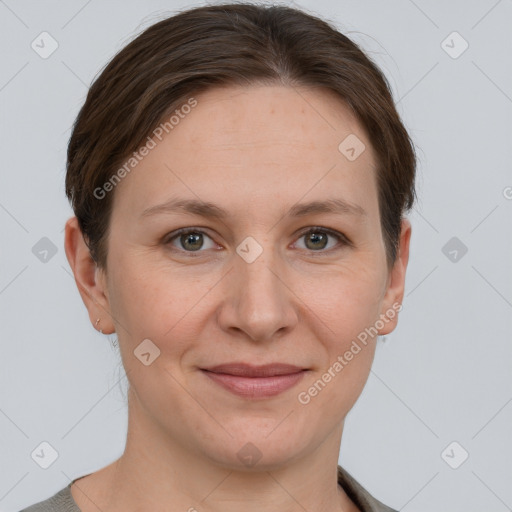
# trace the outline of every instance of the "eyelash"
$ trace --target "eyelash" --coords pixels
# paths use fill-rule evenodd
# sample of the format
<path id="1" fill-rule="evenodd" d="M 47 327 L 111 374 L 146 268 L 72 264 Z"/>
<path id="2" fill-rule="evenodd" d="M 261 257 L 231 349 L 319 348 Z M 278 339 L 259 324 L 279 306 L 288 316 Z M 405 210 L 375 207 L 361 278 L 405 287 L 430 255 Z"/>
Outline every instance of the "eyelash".
<path id="1" fill-rule="evenodd" d="M 315 226 L 305 229 L 299 233 L 298 238 L 299 239 L 310 233 L 324 233 L 337 239 L 340 245 L 326 250 L 321 250 L 315 251 L 305 249 L 313 255 L 330 254 L 331 252 L 339 250 L 346 246 L 349 247 L 353 247 L 353 243 L 343 234 L 332 229 L 319 226 Z M 179 229 L 169 234 L 164 237 L 164 245 L 171 245 L 172 242 L 180 236 L 184 234 L 188 234 L 192 233 L 197 234 L 202 234 L 207 236 L 211 239 L 207 232 L 199 228 L 189 227 Z M 188 251 L 174 247 L 172 247 L 172 250 L 182 253 L 186 253 L 189 257 L 196 257 L 200 255 L 198 253 L 204 252 L 204 250 L 192 251 Z"/>

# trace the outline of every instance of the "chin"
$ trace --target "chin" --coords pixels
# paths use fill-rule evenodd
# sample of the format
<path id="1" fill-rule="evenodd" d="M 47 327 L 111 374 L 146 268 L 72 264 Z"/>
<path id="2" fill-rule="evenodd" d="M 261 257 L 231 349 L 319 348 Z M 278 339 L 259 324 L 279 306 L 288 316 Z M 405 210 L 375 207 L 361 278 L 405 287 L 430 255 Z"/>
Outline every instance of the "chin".
<path id="1" fill-rule="evenodd" d="M 307 449 L 306 444 L 309 436 L 294 424 L 280 431 L 281 426 L 279 422 L 287 415 L 283 415 L 277 421 L 265 419 L 254 419 L 251 423 L 247 417 L 243 418 L 244 428 L 235 428 L 235 422 L 227 422 L 223 424 L 232 437 L 227 434 L 220 439 L 209 437 L 210 444 L 202 447 L 208 457 L 217 464 L 231 471 L 272 471 L 280 469 L 290 463 Z"/>
<path id="2" fill-rule="evenodd" d="M 223 468 L 230 471 L 243 472 L 258 472 L 275 471 L 283 468 L 294 460 L 295 453 L 287 453 L 283 451 L 276 452 L 273 448 L 271 449 L 266 446 L 256 445 L 251 442 L 247 442 L 241 445 L 240 449 L 224 454 L 214 453 L 210 453 L 209 457 L 214 463 Z"/>

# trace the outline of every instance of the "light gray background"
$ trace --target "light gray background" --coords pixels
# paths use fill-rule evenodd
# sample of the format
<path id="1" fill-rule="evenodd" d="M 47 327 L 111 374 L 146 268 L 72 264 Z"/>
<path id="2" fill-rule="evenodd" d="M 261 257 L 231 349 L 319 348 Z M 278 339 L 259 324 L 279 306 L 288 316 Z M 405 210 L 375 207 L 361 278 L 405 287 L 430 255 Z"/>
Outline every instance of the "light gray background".
<path id="1" fill-rule="evenodd" d="M 500 512 L 512 509 L 512 199 L 512 1 L 453 1 L 398 0 L 386 1 L 299 1 L 294 4 L 331 20 L 375 59 L 390 80 L 400 112 L 419 150 L 418 185 L 420 200 L 411 216 L 413 231 L 404 305 L 397 330 L 378 345 L 374 366 L 362 396 L 347 418 L 339 462 L 377 497 L 394 508 L 408 512 Z M 64 194 L 65 153 L 72 123 L 92 81 L 104 64 L 141 30 L 177 9 L 201 4 L 187 1 L 28 1 L 0 0 L 1 64 L 0 68 L 1 152 L 0 224 L 3 242 L 0 251 L 1 358 L 0 387 L 0 510 L 10 512 L 51 496 L 72 479 L 105 466 L 122 453 L 126 434 L 125 379 L 117 352 L 91 327 L 63 251 L 63 226 L 71 211 Z M 60 455 L 46 471 L 33 462 L 31 452 L 46 440 Z M 48 31 L 60 46 L 48 59 L 42 59 L 30 46 L 42 31 Z M 42 237 L 48 237 L 58 250 L 45 264 L 31 250 Z M 454 263 L 441 250 L 455 236 L 469 249 Z M 456 30 L 470 46 L 456 59 L 444 50 L 447 43 L 457 53 L 463 41 L 446 37 Z M 470 456 L 458 469 L 452 469 L 445 460 L 457 461 L 464 448 Z M 443 456 L 444 449 L 454 441 L 461 445 Z"/>

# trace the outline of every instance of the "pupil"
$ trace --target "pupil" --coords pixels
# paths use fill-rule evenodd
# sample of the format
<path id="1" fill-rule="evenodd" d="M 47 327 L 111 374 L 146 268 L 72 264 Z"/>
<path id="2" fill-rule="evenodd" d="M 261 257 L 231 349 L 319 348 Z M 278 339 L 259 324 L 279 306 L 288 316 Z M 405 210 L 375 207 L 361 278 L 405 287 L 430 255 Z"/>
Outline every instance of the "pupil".
<path id="1" fill-rule="evenodd" d="M 202 235 L 197 233 L 187 233 L 189 234 L 182 235 L 182 244 L 185 248 L 189 248 L 193 250 L 197 250 L 201 248 L 202 244 L 203 243 L 197 243 L 201 241 L 200 239 Z M 192 245 L 187 247 L 187 245 L 190 241 Z M 185 240 L 185 243 L 183 243 L 183 240 Z M 197 245 L 193 245 L 195 242 Z"/>
<path id="2" fill-rule="evenodd" d="M 311 233 L 308 239 L 308 242 L 312 242 L 314 243 L 320 241 L 325 242 L 321 245 L 313 245 L 312 249 L 324 248 L 326 245 L 326 236 L 325 234 Z M 308 245 L 308 244 L 309 243 L 305 244 Z"/>

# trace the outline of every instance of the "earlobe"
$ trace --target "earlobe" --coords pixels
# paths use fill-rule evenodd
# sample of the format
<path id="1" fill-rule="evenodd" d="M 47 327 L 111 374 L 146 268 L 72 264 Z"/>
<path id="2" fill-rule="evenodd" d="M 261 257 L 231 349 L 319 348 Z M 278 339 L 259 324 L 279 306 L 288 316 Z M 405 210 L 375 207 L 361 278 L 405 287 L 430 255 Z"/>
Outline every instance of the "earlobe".
<path id="1" fill-rule="evenodd" d="M 90 320 L 93 326 L 97 326 L 97 319 L 101 318 L 101 327 L 102 333 L 107 334 L 115 332 L 115 327 L 111 318 L 110 307 L 106 290 L 106 281 L 104 272 L 98 268 L 96 263 L 91 256 L 90 251 L 85 241 L 76 217 L 72 217 L 66 222 L 65 229 L 65 252 L 81 297 L 88 311 Z"/>
<path id="2" fill-rule="evenodd" d="M 402 308 L 402 304 L 404 295 L 406 271 L 408 263 L 409 257 L 410 240 L 412 231 L 411 222 L 404 217 L 401 222 L 401 231 L 398 255 L 389 277 L 389 283 L 383 300 L 381 314 L 380 318 L 384 321 L 383 329 L 379 329 L 379 335 L 383 335 L 388 334 L 395 329 L 398 321 L 398 313 Z"/>

